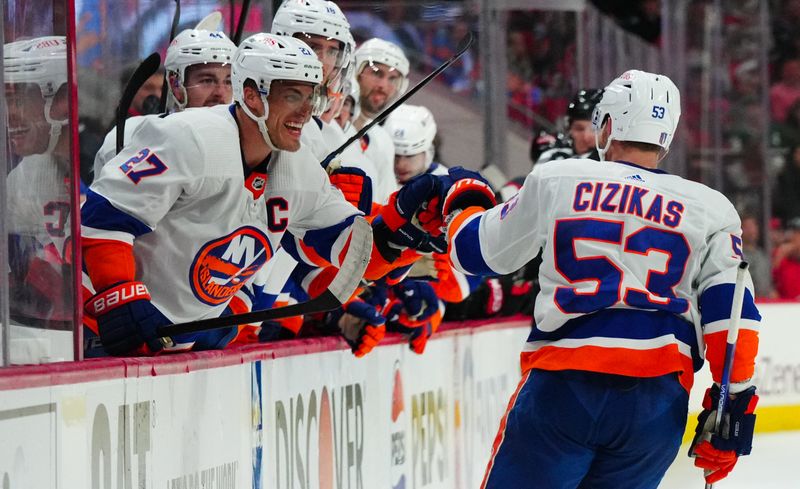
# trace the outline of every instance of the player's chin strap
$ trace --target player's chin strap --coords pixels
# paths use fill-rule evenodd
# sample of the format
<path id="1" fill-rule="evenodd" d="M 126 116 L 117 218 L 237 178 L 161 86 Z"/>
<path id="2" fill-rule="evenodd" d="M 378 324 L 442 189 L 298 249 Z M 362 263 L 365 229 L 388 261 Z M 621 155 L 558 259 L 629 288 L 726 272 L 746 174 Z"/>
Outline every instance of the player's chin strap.
<path id="1" fill-rule="evenodd" d="M 610 133 L 605 145 L 602 149 L 600 146 L 600 142 L 599 137 L 601 129 L 600 131 L 595 131 L 595 145 L 599 155 L 600 161 L 605 161 L 605 155 L 610 147 L 611 142 L 613 137 Z"/>
<path id="2" fill-rule="evenodd" d="M 51 154 L 57 145 L 61 134 L 62 128 L 69 123 L 68 119 L 62 120 L 55 120 L 51 118 L 50 113 L 53 101 L 55 97 L 54 95 L 45 98 L 45 103 L 44 112 L 46 121 L 50 124 L 50 129 L 48 146 L 45 154 Z"/>
<path id="3" fill-rule="evenodd" d="M 184 101 L 185 102 L 180 102 L 175 95 L 173 91 L 173 87 L 171 85 L 168 89 L 166 103 L 166 109 L 169 110 L 180 111 L 184 110 L 188 102 L 188 94 L 183 82 L 182 76 L 176 73 L 178 83 L 177 88 L 180 92 Z"/>
<path id="4" fill-rule="evenodd" d="M 240 103 L 239 105 L 249 118 L 256 122 L 264 140 L 270 149 L 274 151 L 279 150 L 272 142 L 267 129 L 266 122 L 269 112 L 269 107 L 266 94 L 260 93 L 261 100 L 264 106 L 264 115 L 260 117 L 256 116 L 244 102 Z"/>

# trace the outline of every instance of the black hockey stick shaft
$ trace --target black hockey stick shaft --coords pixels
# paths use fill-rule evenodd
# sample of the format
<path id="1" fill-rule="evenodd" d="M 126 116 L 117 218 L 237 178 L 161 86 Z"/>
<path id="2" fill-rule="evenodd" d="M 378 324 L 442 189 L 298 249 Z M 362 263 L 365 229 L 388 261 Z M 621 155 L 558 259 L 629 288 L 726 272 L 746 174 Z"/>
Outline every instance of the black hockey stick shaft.
<path id="1" fill-rule="evenodd" d="M 229 327 L 235 324 L 258 324 L 264 321 L 275 320 L 327 311 L 338 307 L 342 304 L 330 291 L 326 290 L 319 296 L 308 301 L 272 309 L 262 310 L 239 314 L 232 316 L 227 316 L 212 318 L 185 323 L 161 326 L 157 330 L 158 337 L 165 337 L 183 334 Z"/>
<path id="2" fill-rule="evenodd" d="M 175 39 L 179 25 L 181 8 L 180 0 L 175 0 L 176 6 L 172 21 L 169 39 L 170 43 Z M 164 113 L 166 110 L 167 98 L 169 87 L 169 82 L 167 74 L 165 73 L 164 81 L 162 85 L 162 89 L 159 106 L 159 113 Z"/>
<path id="3" fill-rule="evenodd" d="M 433 79 L 456 61 L 467 51 L 474 41 L 474 36 L 472 32 L 468 32 L 459 42 L 456 53 L 424 78 L 384 110 L 377 116 L 358 131 L 339 147 L 328 155 L 322 162 L 323 167 L 327 167 L 332 160 L 354 142 L 361 139 L 371 128 L 385 120 L 388 115 L 428 84 Z"/>
<path id="4" fill-rule="evenodd" d="M 232 41 L 238 46 L 241 40 L 243 34 L 250 5 L 250 0 L 244 0 L 242 3 L 242 8 L 238 20 L 235 32 L 232 37 Z M 233 15 L 233 9 L 230 14 Z"/>
<path id="5" fill-rule="evenodd" d="M 150 77 L 158 71 L 161 63 L 161 56 L 157 53 L 152 53 L 136 68 L 127 83 L 123 91 L 116 113 L 116 153 L 118 154 L 124 146 L 124 129 L 129 110 L 134 97 L 139 90 Z"/>

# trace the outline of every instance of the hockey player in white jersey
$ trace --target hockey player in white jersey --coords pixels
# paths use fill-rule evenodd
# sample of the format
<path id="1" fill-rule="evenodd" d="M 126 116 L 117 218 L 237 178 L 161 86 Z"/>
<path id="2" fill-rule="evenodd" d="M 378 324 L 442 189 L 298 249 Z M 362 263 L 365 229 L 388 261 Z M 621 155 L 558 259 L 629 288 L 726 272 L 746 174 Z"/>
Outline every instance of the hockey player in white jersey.
<path id="1" fill-rule="evenodd" d="M 535 166 L 517 196 L 499 207 L 470 206 L 471 197 L 486 195 L 483 186 L 465 179 L 452 186 L 444 203 L 452 263 L 464 272 L 487 275 L 510 273 L 544 250 L 534 324 L 521 358 L 524 376 L 500 425 L 482 488 L 656 488 L 679 449 L 687 416 L 688 394 L 695 373 L 708 358 L 714 380 L 720 382 L 736 272 L 742 259 L 740 219 L 732 204 L 721 194 L 705 186 L 656 169 L 675 135 L 681 110 L 679 91 L 667 76 L 631 70 L 608 84 L 593 114 L 600 162 L 577 158 Z M 692 448 L 698 466 L 706 469 L 706 482 L 718 481 L 729 473 L 739 456 L 750 453 L 757 398 L 752 382 L 760 316 L 753 301 L 752 282 L 747 275 L 742 321 L 731 376 L 730 429 L 720 435 L 711 433 L 719 389 L 716 383 L 707 391 Z"/>
<path id="2" fill-rule="evenodd" d="M 73 310 L 70 299 L 72 290 L 70 212 L 70 138 L 68 121 L 69 109 L 67 77 L 67 45 L 64 36 L 47 36 L 5 44 L 3 48 L 4 87 L 8 110 L 8 142 L 12 159 L 20 159 L 7 176 L 8 201 L 4 203 L 8 219 L 11 310 L 12 318 L 28 325 L 63 328 L 72 322 Z"/>
<path id="3" fill-rule="evenodd" d="M 237 48 L 232 65 L 233 105 L 182 111 L 163 118 L 145 118 L 121 153 L 107 163 L 89 191 L 82 212 L 84 265 L 97 293 L 86 302 L 87 314 L 95 318 L 103 347 L 111 354 L 151 353 L 163 350 L 222 348 L 236 333 L 235 327 L 165 339 L 156 337 L 159 325 L 224 315 L 232 298 L 276 252 L 286 232 L 303 241 L 307 251 L 337 267 L 349 244 L 352 224 L 359 214 L 328 182 L 327 175 L 313 156 L 300 143 L 300 133 L 320 100 L 321 64 L 309 47 L 298 39 L 261 33 L 249 37 Z M 406 246 L 422 246 L 428 237 L 409 228 L 411 216 L 427 196 L 428 188 L 415 187 L 395 195 L 395 204 L 374 221 L 374 249 L 366 277 L 376 279 L 392 269 L 392 262 Z M 362 328 L 346 337 L 355 350 L 367 351 L 377 342 L 378 329 Z"/>
<path id="4" fill-rule="evenodd" d="M 277 10 L 274 17 L 271 30 L 273 34 L 295 37 L 308 44 L 322 63 L 323 70 L 322 91 L 322 105 L 316 109 L 311 121 L 303 130 L 302 141 L 304 145 L 309 147 L 320 162 L 344 140 L 333 141 L 323 136 L 323 128 L 325 124 L 320 117 L 336 96 L 337 84 L 340 85 L 342 72 L 351 60 L 353 46 L 350 41 L 352 38 L 347 20 L 339 7 L 333 2 L 325 0 L 286 0 Z"/>
<path id="5" fill-rule="evenodd" d="M 360 93 L 360 112 L 353 125 L 345 134 L 349 137 L 378 115 L 385 108 L 404 94 L 408 86 L 409 62 L 401 48 L 393 43 L 374 37 L 359 46 L 355 53 L 355 71 Z M 362 142 L 363 152 L 375 165 L 378 181 L 375 186 L 380 197 L 390 195 L 397 187 L 393 175 L 394 149 L 391 137 L 382 126 L 376 125 L 369 130 Z M 376 201 L 382 201 L 376 196 Z"/>
<path id="6" fill-rule="evenodd" d="M 236 47 L 224 32 L 201 29 L 186 29 L 178 34 L 168 47 L 164 63 L 169 86 L 167 94 L 167 112 L 178 112 L 188 108 L 205 107 L 232 103 L 231 63 Z M 106 136 L 102 145 L 95 156 L 94 175 L 98 177 L 104 164 L 116 155 L 116 129 L 112 129 Z M 152 115 L 131 117 L 126 121 L 124 138 L 127 142 L 144 117 L 160 117 L 156 114 Z"/>

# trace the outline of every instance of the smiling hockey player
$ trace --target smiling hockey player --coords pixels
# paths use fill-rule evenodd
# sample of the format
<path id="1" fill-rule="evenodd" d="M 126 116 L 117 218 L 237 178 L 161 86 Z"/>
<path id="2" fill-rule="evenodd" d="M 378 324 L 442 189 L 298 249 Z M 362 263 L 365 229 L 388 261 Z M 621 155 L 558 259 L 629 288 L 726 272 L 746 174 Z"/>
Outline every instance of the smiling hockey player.
<path id="1" fill-rule="evenodd" d="M 145 118 L 122 152 L 106 165 L 90 190 L 82 210 L 84 263 L 97 294 L 87 301 L 87 313 L 96 318 L 103 347 L 111 354 L 151 353 L 163 350 L 222 348 L 234 335 L 235 327 L 165 339 L 156 337 L 157 326 L 223 315 L 231 299 L 275 253 L 285 232 L 303 240 L 309 252 L 337 267 L 349 245 L 351 225 L 359 214 L 329 183 L 326 174 L 312 155 L 300 143 L 300 133 L 320 99 L 321 64 L 309 47 L 297 39 L 260 33 L 248 38 L 236 50 L 231 71 L 235 104 L 173 114 L 163 118 Z M 375 279 L 392 268 L 391 262 L 406 246 L 419 246 L 427 237 L 422 231 L 412 236 L 403 230 L 421 202 L 428 196 L 429 188 L 413 187 L 395 195 L 395 204 L 376 219 L 373 255 L 367 274 Z M 364 327 L 347 337 L 355 349 L 369 350 L 375 344 L 377 331 Z"/>

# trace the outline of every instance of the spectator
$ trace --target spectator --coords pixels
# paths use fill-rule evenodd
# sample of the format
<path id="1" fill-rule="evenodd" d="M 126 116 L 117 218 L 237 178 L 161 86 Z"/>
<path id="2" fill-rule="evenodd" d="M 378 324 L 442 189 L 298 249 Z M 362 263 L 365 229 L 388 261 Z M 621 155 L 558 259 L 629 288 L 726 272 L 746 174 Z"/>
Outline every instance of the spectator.
<path id="1" fill-rule="evenodd" d="M 760 229 L 759 224 L 755 216 L 750 214 L 744 214 L 742 217 L 742 250 L 745 258 L 750 264 L 750 271 L 754 284 L 755 292 L 758 297 L 773 298 L 777 297 L 772 282 L 771 271 L 771 262 L 765 251 L 760 247 Z"/>
<path id="2" fill-rule="evenodd" d="M 772 118 L 777 122 L 784 122 L 786 118 L 791 105 L 800 98 L 800 59 L 796 58 L 791 58 L 784 61 L 781 70 L 781 77 L 780 81 L 773 85 L 770 90 L 770 99 Z"/>
<path id="3" fill-rule="evenodd" d="M 773 272 L 773 277 L 777 293 L 780 298 L 796 300 L 800 299 L 800 217 L 795 217 L 787 222 L 787 241 L 780 246 L 776 251 L 773 261 L 776 264 Z"/>
<path id="4" fill-rule="evenodd" d="M 800 215 L 800 146 L 794 146 L 789 153 L 788 159 L 784 167 L 778 175 L 774 196 L 773 209 L 773 214 L 785 221 Z"/>
<path id="5" fill-rule="evenodd" d="M 789 149 L 800 145 L 800 100 L 796 100 L 790 107 L 784 122 L 775 124 L 770 140 L 771 146 L 776 147 Z"/>

